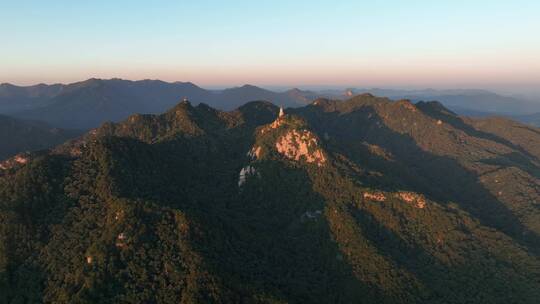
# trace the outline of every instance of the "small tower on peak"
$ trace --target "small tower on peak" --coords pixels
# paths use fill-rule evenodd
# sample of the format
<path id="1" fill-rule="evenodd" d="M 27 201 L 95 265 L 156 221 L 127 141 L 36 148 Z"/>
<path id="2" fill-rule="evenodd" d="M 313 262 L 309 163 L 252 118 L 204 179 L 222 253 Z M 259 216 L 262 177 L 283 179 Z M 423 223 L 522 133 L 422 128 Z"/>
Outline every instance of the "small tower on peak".
<path id="1" fill-rule="evenodd" d="M 283 108 L 284 107 L 280 107 L 280 109 L 279 113 L 278 118 L 284 116 L 285 114 Z"/>
<path id="2" fill-rule="evenodd" d="M 183 97 L 182 102 L 184 103 L 188 103 L 189 101 L 187 97 Z"/>

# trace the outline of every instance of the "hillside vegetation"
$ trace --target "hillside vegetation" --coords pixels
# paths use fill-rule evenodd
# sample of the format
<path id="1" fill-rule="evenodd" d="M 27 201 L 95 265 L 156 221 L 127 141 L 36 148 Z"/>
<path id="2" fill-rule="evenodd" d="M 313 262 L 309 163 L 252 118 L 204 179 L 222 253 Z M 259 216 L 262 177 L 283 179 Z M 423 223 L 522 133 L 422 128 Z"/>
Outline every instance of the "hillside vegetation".
<path id="1" fill-rule="evenodd" d="M 540 298 L 540 130 L 508 121 L 463 119 L 435 102 L 414 104 L 404 100 L 396 102 L 366 94 L 343 101 L 318 99 L 306 107 L 287 109 L 278 117 L 279 108 L 268 102 L 251 102 L 229 113 L 184 101 L 160 115 L 133 115 L 119 123 L 107 123 L 78 139 L 66 143 L 45 154 L 28 155 L 24 163 L 16 163 L 0 172 L 0 303 L 468 303 L 537 303 Z"/>

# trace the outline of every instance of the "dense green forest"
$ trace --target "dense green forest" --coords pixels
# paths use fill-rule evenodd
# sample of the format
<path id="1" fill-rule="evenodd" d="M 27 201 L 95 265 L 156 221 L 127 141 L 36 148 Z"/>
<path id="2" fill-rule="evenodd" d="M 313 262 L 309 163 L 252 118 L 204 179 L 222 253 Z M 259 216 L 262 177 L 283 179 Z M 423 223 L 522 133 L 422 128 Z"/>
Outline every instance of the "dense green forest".
<path id="1" fill-rule="evenodd" d="M 395 102 L 366 94 L 344 101 L 320 99 L 305 107 L 287 110 L 278 118 L 278 108 L 268 102 L 251 102 L 232 112 L 221 112 L 201 103 L 195 107 L 185 101 L 161 115 L 134 115 L 120 123 L 107 123 L 96 130 L 43 154 L 28 155 L 26 163 L 15 163 L 0 171 L 0 303 L 537 303 L 540 298 L 540 130 L 504 120 L 470 120 L 458 116 L 436 103 Z"/>

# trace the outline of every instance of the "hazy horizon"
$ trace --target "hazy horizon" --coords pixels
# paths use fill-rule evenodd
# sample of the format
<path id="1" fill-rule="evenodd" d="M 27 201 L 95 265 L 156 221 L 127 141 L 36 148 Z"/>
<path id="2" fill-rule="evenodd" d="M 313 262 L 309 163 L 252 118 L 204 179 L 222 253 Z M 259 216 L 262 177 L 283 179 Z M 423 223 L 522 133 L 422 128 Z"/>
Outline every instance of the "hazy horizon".
<path id="1" fill-rule="evenodd" d="M 506 89 L 503 87 L 487 87 L 465 86 L 430 86 L 385 85 L 364 85 L 360 84 L 354 85 L 334 84 L 293 84 L 289 85 L 279 84 L 261 84 L 246 82 L 227 85 L 226 84 L 204 85 L 188 80 L 170 80 L 143 78 L 145 79 L 130 79 L 118 77 L 105 78 L 97 77 L 91 77 L 73 81 L 59 82 L 47 82 L 19 83 L 4 81 L 0 81 L 0 84 L 8 84 L 23 87 L 33 86 L 42 84 L 49 85 L 54 85 L 58 84 L 67 85 L 93 79 L 100 79 L 105 80 L 118 79 L 130 81 L 142 81 L 146 80 L 157 81 L 164 81 L 169 83 L 180 82 L 190 82 L 204 89 L 211 90 L 221 90 L 230 88 L 241 87 L 245 85 L 253 85 L 265 89 L 278 92 L 283 92 L 294 88 L 302 90 L 313 91 L 338 90 L 354 89 L 367 90 L 396 90 L 411 91 L 434 90 L 438 91 L 453 90 L 483 90 L 507 96 L 517 96 L 534 100 L 535 102 L 540 96 L 540 87 L 512 88 Z"/>
<path id="2" fill-rule="evenodd" d="M 338 3 L 325 2 L 315 5 L 307 1 L 260 3 L 246 1 L 191 3 L 158 2 L 153 4 L 127 1 L 80 3 L 65 1 L 28 1 L 24 3 L 5 3 L 0 11 L 0 29 L 4 42 L 0 52 L 0 81 L 20 85 L 30 85 L 38 83 L 70 83 L 90 78 L 157 79 L 168 81 L 189 81 L 203 87 L 231 87 L 248 83 L 263 87 L 354 87 L 462 89 L 476 88 L 511 94 L 538 93 L 540 85 L 540 41 L 530 35 L 540 29 L 540 21 L 537 17 L 540 5 L 537 1 L 476 1 L 472 3 L 435 3 L 428 1 L 369 3 L 346 1 Z"/>

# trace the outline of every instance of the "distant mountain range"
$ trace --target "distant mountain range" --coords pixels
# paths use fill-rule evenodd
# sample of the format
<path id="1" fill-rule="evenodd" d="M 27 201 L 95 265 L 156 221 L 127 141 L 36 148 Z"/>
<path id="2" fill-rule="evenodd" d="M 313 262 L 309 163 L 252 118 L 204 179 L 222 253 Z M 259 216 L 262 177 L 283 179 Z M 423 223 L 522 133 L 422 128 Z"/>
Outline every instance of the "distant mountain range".
<path id="1" fill-rule="evenodd" d="M 463 118 L 437 102 L 394 101 L 363 93 L 343 101 L 320 98 L 305 106 L 285 109 L 285 113 L 269 102 L 250 102 L 232 111 L 221 111 L 204 104 L 178 103 L 162 114 L 135 114 L 118 123 L 108 123 L 46 152 L 18 155 L 0 164 L 0 303 L 457 303 L 539 303 L 540 289 L 540 129 L 502 118 Z M 246 87 L 219 93 L 225 95 L 258 88 Z M 102 96 L 112 96 L 116 91 L 106 84 Z M 165 84 L 172 87 L 185 86 L 200 91 L 191 84 Z"/>
<path id="2" fill-rule="evenodd" d="M 51 85 L 40 84 L 31 86 L 22 87 L 4 83 L 0 85 L 0 113 L 13 113 L 31 109 L 46 105 L 48 100 L 59 94 L 66 85 L 57 84 Z"/>
<path id="3" fill-rule="evenodd" d="M 310 102 L 314 93 L 295 90 L 280 93 L 274 92 L 250 85 L 222 90 L 205 90 L 191 83 L 175 82 L 171 83 L 155 80 L 132 81 L 117 79 L 104 80 L 100 79 L 91 79 L 82 82 L 66 85 L 41 85 L 29 87 L 20 87 L 4 84 L 0 87 L 0 113 L 7 113 L 24 119 L 41 120 L 60 127 L 82 129 L 94 128 L 106 121 L 119 121 L 134 113 L 160 113 L 173 106 L 181 99 L 186 98 L 196 104 L 203 102 L 220 109 L 231 110 L 247 102 L 255 100 L 267 100 L 282 106 L 299 106 Z"/>
<path id="4" fill-rule="evenodd" d="M 257 100 L 270 101 L 279 106 L 296 107 L 308 104 L 316 98 L 345 99 L 358 94 L 369 93 L 394 99 L 409 99 L 415 102 L 422 101 L 438 101 L 459 114 L 477 116 L 502 115 L 535 123 L 537 120 L 528 118 L 522 115 L 540 112 L 540 103 L 499 95 L 485 90 L 412 90 L 362 89 L 308 91 L 294 88 L 283 92 L 276 92 L 250 85 L 220 90 L 207 90 L 188 82 L 165 82 L 157 80 L 132 81 L 119 79 L 91 79 L 81 82 L 65 85 L 61 84 L 20 87 L 8 84 L 0 84 L 0 113 L 31 120 L 41 120 L 57 127 L 76 129 L 87 129 L 94 128 L 107 121 L 119 121 L 134 113 L 160 113 L 173 106 L 180 100 L 187 98 L 194 104 L 205 103 L 220 110 L 232 110 L 247 102 Z"/>

